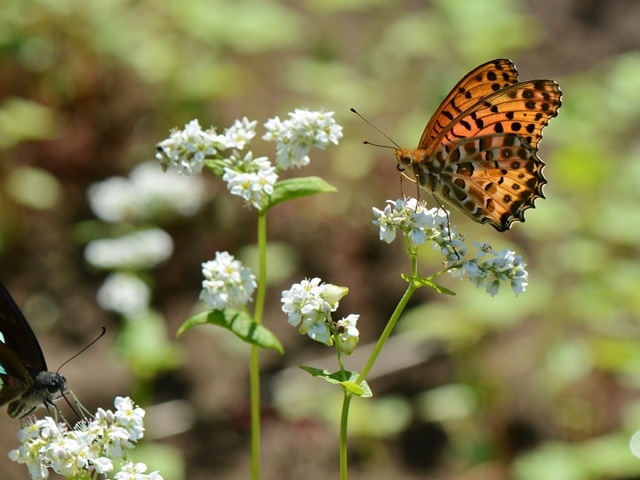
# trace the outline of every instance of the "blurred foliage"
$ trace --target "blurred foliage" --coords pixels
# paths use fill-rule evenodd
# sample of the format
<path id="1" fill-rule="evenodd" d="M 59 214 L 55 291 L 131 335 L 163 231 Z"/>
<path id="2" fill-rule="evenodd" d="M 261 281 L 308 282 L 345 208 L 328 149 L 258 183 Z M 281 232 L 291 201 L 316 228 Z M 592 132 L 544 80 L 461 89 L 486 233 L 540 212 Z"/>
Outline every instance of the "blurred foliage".
<path id="1" fill-rule="evenodd" d="M 454 279 L 445 284 L 458 296 L 424 296 L 398 325 L 405 343 L 371 381 L 374 398 L 353 402 L 354 478 L 408 478 L 435 466 L 448 478 L 493 478 L 578 480 L 640 478 L 640 460 L 630 454 L 628 440 L 640 426 L 640 345 L 640 212 L 640 44 L 613 45 L 607 58 L 584 51 L 579 59 L 568 46 L 597 2 L 554 2 L 553 12 L 533 10 L 545 2 L 496 0 L 435 0 L 428 2 L 377 0 L 307 0 L 299 3 L 271 0 L 86 0 L 4 0 L 0 5 L 0 278 L 10 288 L 58 299 L 57 339 L 43 338 L 45 355 L 64 343 L 60 359 L 70 358 L 104 323 L 120 333 L 118 345 L 135 375 L 148 374 L 159 401 L 185 396 L 201 410 L 194 429 L 170 440 L 184 453 L 193 479 L 246 471 L 246 442 L 242 441 L 245 372 L 214 335 L 185 335 L 187 364 L 171 375 L 182 359 L 157 321 L 130 323 L 107 317 L 92 300 L 103 277 L 82 260 L 84 241 L 97 235 L 85 194 L 89 185 L 153 157 L 153 147 L 173 127 L 194 119 L 223 128 L 242 115 L 261 122 L 297 107 L 326 107 L 345 127 L 345 140 L 333 152 L 314 158 L 308 174 L 322 176 L 340 192 L 270 210 L 269 236 L 280 245 L 269 269 L 275 273 L 265 325 L 282 339 L 287 354 L 281 359 L 265 355 L 265 367 L 277 379 L 281 369 L 303 363 L 323 367 L 320 351 L 288 330 L 278 305 L 279 293 L 293 279 L 316 276 L 350 288 L 348 310 L 361 313 L 362 346 L 381 330 L 405 286 L 398 275 L 410 269 L 400 246 L 380 246 L 369 210 L 398 195 L 399 184 L 391 151 L 361 146 L 362 139 L 381 140 L 376 132 L 347 111 L 353 106 L 401 145 L 414 146 L 431 112 L 464 73 L 491 58 L 510 57 L 520 66 L 522 78 L 551 77 L 563 87 L 564 105 L 545 131 L 540 156 L 548 163 L 546 196 L 513 231 L 501 235 L 453 214 L 453 220 L 471 241 L 489 239 L 495 248 L 511 247 L 526 258 L 530 277 L 528 292 L 516 299 L 506 290 L 494 298 Z M 190 314 L 198 294 L 199 264 L 220 250 L 252 252 L 255 216 L 211 183 L 211 204 L 193 219 L 173 219 L 167 227 L 176 242 L 174 259 L 153 272 L 154 301 L 167 319 L 169 336 Z M 337 424 L 339 406 L 301 371 L 272 383 L 276 419 L 293 432 L 304 419 Z M 294 434 L 283 457 L 276 446 L 290 441 L 272 422 L 265 430 L 265 477 L 307 472 L 313 457 L 325 475 L 337 444 Z M 66 374 L 79 397 L 103 405 L 116 394 L 110 381 L 91 382 L 96 371 L 107 375 L 104 359 L 89 351 L 87 376 Z M 638 18 L 630 2 L 607 2 L 609 18 Z M 436 271 L 438 260 L 427 255 L 420 272 Z M 598 40 L 603 23 L 583 27 Z M 562 32 L 553 16 L 566 17 Z M 408 356 L 428 344 L 419 359 Z M 175 479 L 183 467 L 177 458 Z M 322 444 L 328 456 L 316 455 Z"/>

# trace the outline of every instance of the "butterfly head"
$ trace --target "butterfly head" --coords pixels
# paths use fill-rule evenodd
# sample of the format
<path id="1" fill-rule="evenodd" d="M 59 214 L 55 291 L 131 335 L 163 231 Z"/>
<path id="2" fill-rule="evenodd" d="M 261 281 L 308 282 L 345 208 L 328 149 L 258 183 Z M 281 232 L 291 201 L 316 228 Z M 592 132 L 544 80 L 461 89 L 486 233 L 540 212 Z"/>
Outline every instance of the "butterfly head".
<path id="1" fill-rule="evenodd" d="M 9 403 L 7 412 L 11 418 L 22 418 L 30 414 L 41 406 L 49 407 L 53 405 L 55 401 L 62 397 L 67 390 L 66 380 L 62 374 L 45 371 L 39 371 L 33 378 L 33 385 L 25 390 L 23 394 L 18 398 Z"/>

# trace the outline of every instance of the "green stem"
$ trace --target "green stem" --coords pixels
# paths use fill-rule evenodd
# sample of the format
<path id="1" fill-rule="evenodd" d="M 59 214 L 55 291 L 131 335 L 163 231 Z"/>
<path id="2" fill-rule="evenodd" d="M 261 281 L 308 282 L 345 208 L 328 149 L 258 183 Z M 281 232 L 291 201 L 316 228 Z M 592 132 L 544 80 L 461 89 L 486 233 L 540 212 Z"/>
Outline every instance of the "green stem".
<path id="1" fill-rule="evenodd" d="M 413 293 L 420 286 L 411 281 L 408 287 L 392 315 L 387 325 L 381 335 L 368 360 L 355 383 L 360 384 L 366 377 L 370 371 L 397 322 Z"/>
<path id="2" fill-rule="evenodd" d="M 340 370 L 341 370 L 343 379 L 345 382 L 347 379 L 346 374 L 343 362 L 342 353 L 340 349 L 338 338 L 339 334 L 337 333 L 333 335 L 334 341 L 334 345 L 336 349 L 337 358 Z"/>
<path id="3" fill-rule="evenodd" d="M 339 459 L 340 463 L 340 480 L 347 480 L 348 475 L 347 452 L 347 433 L 349 409 L 352 396 L 344 390 L 344 395 L 342 412 L 341 416 L 340 433 Z"/>
<path id="4" fill-rule="evenodd" d="M 259 351 L 259 347 L 252 345 L 251 349 L 250 382 L 251 412 L 251 479 L 258 480 L 260 476 L 260 466 L 259 462 L 260 456 L 260 392 Z"/>
<path id="5" fill-rule="evenodd" d="M 251 424 L 251 479 L 258 480 L 260 476 L 260 429 L 261 425 L 260 416 L 260 379 L 259 356 L 259 347 L 252 345 L 251 349 L 250 370 Z M 258 215 L 258 237 L 259 267 L 258 282 L 254 315 L 254 320 L 257 324 L 261 324 L 264 308 L 266 293 L 266 255 L 267 239 L 266 216 L 265 212 Z"/>
<path id="6" fill-rule="evenodd" d="M 258 239 L 258 253 L 259 257 L 258 262 L 259 273 L 254 316 L 254 321 L 261 325 L 264 308 L 266 293 L 267 245 L 267 230 L 266 213 L 261 213 L 258 217 Z"/>

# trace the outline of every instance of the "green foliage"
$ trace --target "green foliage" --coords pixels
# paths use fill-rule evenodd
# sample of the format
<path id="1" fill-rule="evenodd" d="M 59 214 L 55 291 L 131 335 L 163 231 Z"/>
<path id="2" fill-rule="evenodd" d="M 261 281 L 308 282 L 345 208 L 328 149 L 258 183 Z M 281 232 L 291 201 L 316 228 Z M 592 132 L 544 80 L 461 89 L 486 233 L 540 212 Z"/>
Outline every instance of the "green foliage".
<path id="1" fill-rule="evenodd" d="M 403 274 L 402 277 L 404 280 L 410 283 L 415 283 L 416 285 L 429 287 L 433 289 L 439 293 L 455 296 L 457 294 L 443 286 L 438 284 L 427 278 L 421 277 L 420 276 L 412 277 Z"/>
<path id="2" fill-rule="evenodd" d="M 271 195 L 269 203 L 264 209 L 264 212 L 281 202 L 320 193 L 326 193 L 335 192 L 338 190 L 320 177 L 296 177 L 279 181 L 274 186 L 274 193 Z"/>
<path id="3" fill-rule="evenodd" d="M 345 371 L 337 371 L 332 373 L 326 370 L 307 366 L 300 366 L 301 369 L 306 371 L 315 377 L 319 377 L 324 379 L 329 383 L 342 385 L 350 394 L 365 398 L 369 398 L 373 396 L 370 388 L 367 382 L 363 381 L 359 384 L 355 383 L 359 375 L 357 372 Z"/>
<path id="4" fill-rule="evenodd" d="M 214 310 L 206 312 L 202 312 L 191 317 L 184 322 L 177 332 L 177 336 L 181 335 L 186 331 L 196 326 L 208 324 L 222 327 L 230 331 L 247 343 L 266 349 L 272 349 L 283 355 L 284 350 L 278 338 L 269 330 L 263 326 L 253 321 L 251 317 L 244 312 L 231 309 L 225 309 L 224 311 Z"/>

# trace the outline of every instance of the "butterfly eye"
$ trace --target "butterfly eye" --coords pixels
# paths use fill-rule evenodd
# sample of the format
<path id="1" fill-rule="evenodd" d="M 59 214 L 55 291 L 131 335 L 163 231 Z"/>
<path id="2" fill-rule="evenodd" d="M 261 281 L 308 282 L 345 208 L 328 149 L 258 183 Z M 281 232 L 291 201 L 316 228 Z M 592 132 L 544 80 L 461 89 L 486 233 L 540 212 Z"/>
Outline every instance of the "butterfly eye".
<path id="1" fill-rule="evenodd" d="M 55 394 L 65 390 L 66 388 L 66 381 L 63 376 L 58 374 L 56 378 L 51 379 L 46 386 L 47 391 L 51 394 Z"/>

